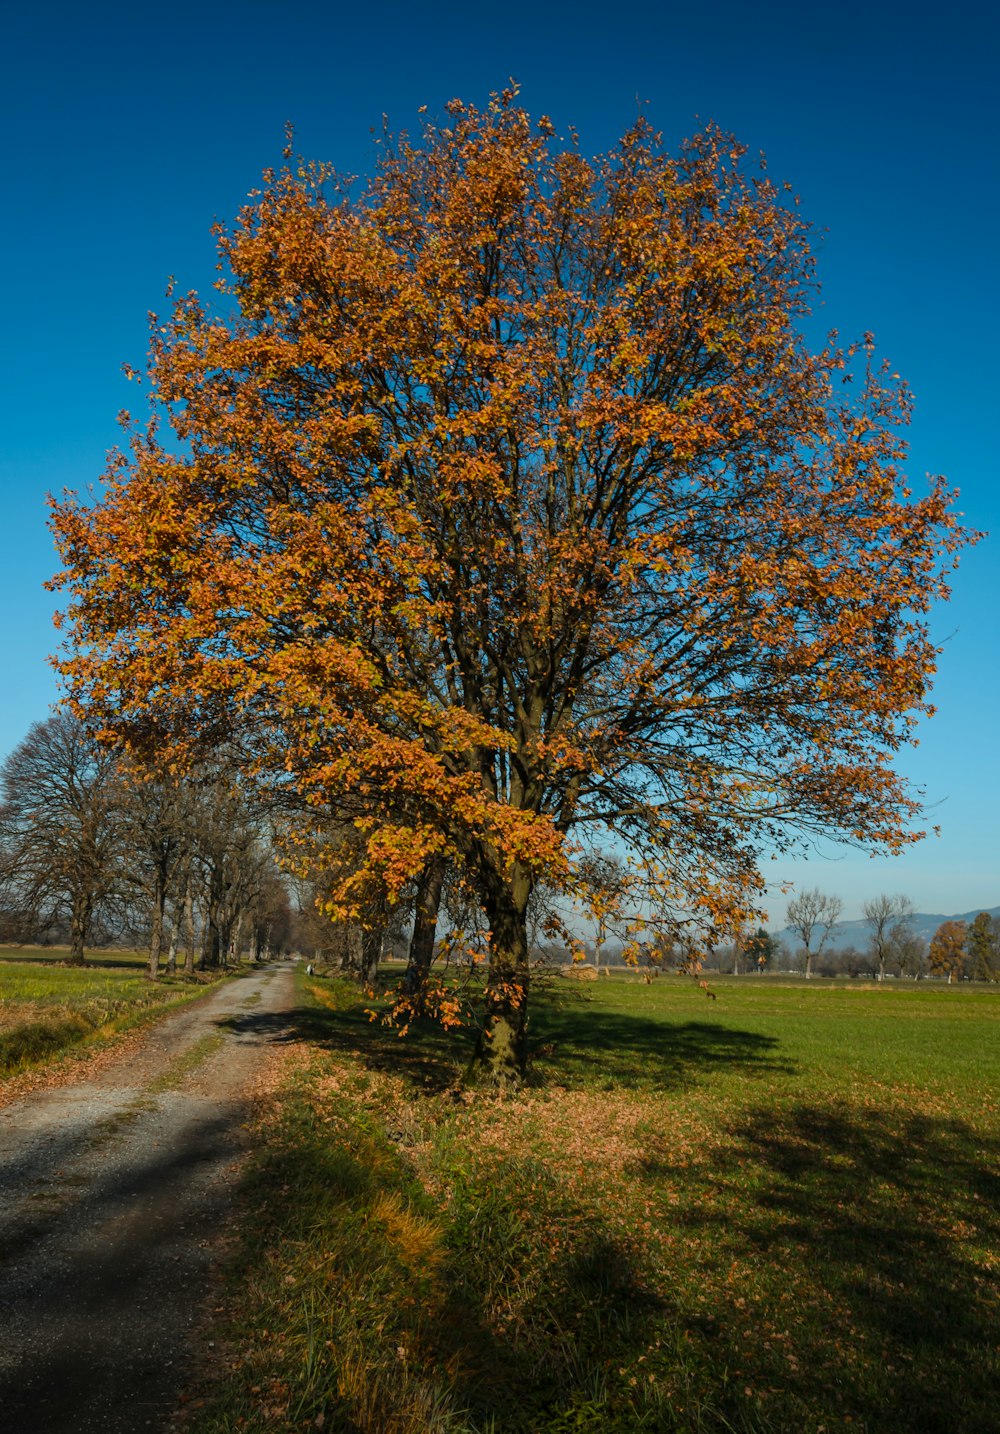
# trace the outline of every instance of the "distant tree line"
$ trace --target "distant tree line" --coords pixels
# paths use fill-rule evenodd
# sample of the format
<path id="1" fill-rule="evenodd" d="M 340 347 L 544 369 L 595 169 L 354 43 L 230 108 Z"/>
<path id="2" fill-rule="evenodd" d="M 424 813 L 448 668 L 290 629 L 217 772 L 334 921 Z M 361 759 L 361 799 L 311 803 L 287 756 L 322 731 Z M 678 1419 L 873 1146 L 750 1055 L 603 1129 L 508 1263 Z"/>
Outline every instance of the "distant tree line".
<path id="1" fill-rule="evenodd" d="M 916 979 L 925 976 L 988 981 L 1000 981 L 1000 920 L 983 910 L 970 925 L 956 920 L 942 922 L 929 943 L 912 930 L 913 904 L 907 896 L 881 894 L 864 903 L 863 912 L 870 933 L 865 947 L 832 948 L 829 943 L 842 909 L 841 899 L 815 889 L 804 892 L 788 904 L 786 920 L 801 942 L 795 953 L 784 953 L 792 969 L 799 969 L 806 975 L 868 977 L 882 982 L 887 976 Z"/>
<path id="2" fill-rule="evenodd" d="M 66 711 L 35 724 L 0 769 L 0 937 L 7 942 L 68 945 L 70 962 L 83 963 L 86 949 L 116 941 L 148 947 L 150 974 L 219 966 L 243 954 L 252 959 L 288 945 L 293 921 L 288 892 L 276 865 L 268 816 L 247 793 L 222 749 L 184 777 L 139 766 L 102 745 L 81 721 Z"/>
<path id="3" fill-rule="evenodd" d="M 862 978 L 882 981 L 888 978 L 1000 981 L 1000 919 L 983 910 L 969 923 L 958 920 L 943 921 L 929 942 L 912 929 L 914 906 L 907 896 L 881 894 L 864 903 L 863 914 L 870 933 L 864 945 L 834 946 L 833 937 L 844 905 L 839 897 L 816 889 L 804 891 L 787 904 L 787 926 L 797 939 L 795 946 L 781 940 L 762 927 L 749 928 L 697 955 L 698 969 L 722 974 L 797 973 L 805 976 Z M 639 966 L 654 969 L 682 968 L 692 964 L 692 954 L 680 944 L 653 940 L 640 953 Z M 597 939 L 582 943 L 585 959 L 611 967 L 623 964 L 622 947 L 608 946 L 598 931 Z M 572 953 L 564 947 L 549 947 L 546 954 L 552 962 L 569 961 Z"/>
<path id="4" fill-rule="evenodd" d="M 429 977 L 435 958 L 447 965 L 450 948 L 486 948 L 487 933 L 480 900 L 451 863 L 431 862 L 422 877 L 395 894 L 369 881 L 358 903 L 358 919 L 342 919 L 331 894 L 364 865 L 365 836 L 350 819 L 322 820 L 280 791 L 265 800 L 240 774 L 240 763 L 224 743 L 209 748 L 183 774 L 130 758 L 102 743 L 87 724 L 65 710 L 34 726 L 0 768 L 0 942 L 68 946 L 70 963 L 82 964 L 87 949 L 125 942 L 148 949 L 150 975 L 206 969 L 291 949 L 372 985 L 383 956 L 406 957 L 410 1012 L 435 1011 L 445 996 L 444 986 Z M 536 934 L 543 918 L 545 898 L 540 890 L 532 905 Z"/>

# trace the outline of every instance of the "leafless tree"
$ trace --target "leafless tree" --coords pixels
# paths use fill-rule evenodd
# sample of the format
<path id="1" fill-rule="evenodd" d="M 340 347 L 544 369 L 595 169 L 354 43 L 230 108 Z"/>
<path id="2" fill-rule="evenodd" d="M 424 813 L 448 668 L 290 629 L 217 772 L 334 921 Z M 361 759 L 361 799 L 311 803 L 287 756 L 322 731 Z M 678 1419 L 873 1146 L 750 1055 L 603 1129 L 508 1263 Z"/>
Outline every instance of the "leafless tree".
<path id="1" fill-rule="evenodd" d="M 817 888 L 802 891 L 799 896 L 788 903 L 786 915 L 789 926 L 801 940 L 805 955 L 805 974 L 807 979 L 811 978 L 813 958 L 820 956 L 841 914 L 842 902 L 838 896 L 823 893 Z M 814 939 L 818 943 L 813 947 Z"/>
<path id="2" fill-rule="evenodd" d="M 0 881 L 6 908 L 22 932 L 44 932 L 68 925 L 71 963 L 83 964 L 93 924 L 110 901 L 119 879 L 122 819 L 116 759 L 77 718 L 64 711 L 36 724 L 0 768 L 3 805 L 0 811 Z"/>
<path id="3" fill-rule="evenodd" d="M 899 967 L 901 975 L 916 979 L 927 973 L 928 943 L 904 923 L 897 926 L 891 934 L 889 945 L 889 959 Z"/>
<path id="4" fill-rule="evenodd" d="M 155 773 L 147 767 L 122 762 L 119 783 L 122 820 L 124 890 L 134 901 L 137 897 L 142 911 L 141 928 L 148 937 L 150 978 L 157 979 L 164 943 L 168 944 L 168 969 L 173 969 L 195 834 L 196 801 L 191 782 L 167 772 Z M 174 914 L 168 934 L 167 917 L 171 908 Z"/>
<path id="5" fill-rule="evenodd" d="M 245 939 L 251 944 L 251 917 L 260 910 L 265 891 L 274 889 L 275 865 L 267 813 L 242 784 L 222 753 L 210 764 L 206 763 L 192 778 L 197 795 L 192 815 L 195 891 L 202 915 L 201 964 L 209 968 L 235 959 Z"/>
<path id="6" fill-rule="evenodd" d="M 905 895 L 890 896 L 882 894 L 864 903 L 863 910 L 865 919 L 871 929 L 870 947 L 876 966 L 876 979 L 880 982 L 884 980 L 887 963 L 893 958 L 900 938 L 899 933 L 914 914 L 913 902 Z"/>

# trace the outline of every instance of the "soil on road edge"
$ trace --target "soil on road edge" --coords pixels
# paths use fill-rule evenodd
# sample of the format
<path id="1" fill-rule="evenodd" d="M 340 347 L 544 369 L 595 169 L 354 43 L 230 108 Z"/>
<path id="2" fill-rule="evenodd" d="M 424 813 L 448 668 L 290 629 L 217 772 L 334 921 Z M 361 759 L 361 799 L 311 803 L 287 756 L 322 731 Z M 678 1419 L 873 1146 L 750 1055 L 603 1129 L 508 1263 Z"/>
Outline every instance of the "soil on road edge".
<path id="1" fill-rule="evenodd" d="M 294 1004 L 294 969 L 285 963 L 227 983 L 158 1024 L 90 1081 L 49 1089 L 0 1110 L 0 1422 L 6 1434 L 121 1434 L 165 1428 L 186 1375 L 185 1354 L 232 1209 L 254 1091 L 284 1045 L 295 1038 L 288 1015 Z"/>

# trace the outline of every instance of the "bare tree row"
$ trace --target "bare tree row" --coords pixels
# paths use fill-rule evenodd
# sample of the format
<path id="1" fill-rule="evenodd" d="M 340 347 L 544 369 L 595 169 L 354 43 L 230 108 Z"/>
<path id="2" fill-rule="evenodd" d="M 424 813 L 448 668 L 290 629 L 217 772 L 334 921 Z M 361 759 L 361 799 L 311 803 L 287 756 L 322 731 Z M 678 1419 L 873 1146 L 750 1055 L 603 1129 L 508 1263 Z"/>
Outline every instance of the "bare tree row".
<path id="1" fill-rule="evenodd" d="M 83 963 L 86 947 L 113 939 L 134 940 L 148 946 L 150 972 L 218 965 L 246 951 L 253 959 L 265 948 L 283 943 L 290 920 L 287 895 L 276 868 L 268 818 L 247 793 L 222 751 L 184 776 L 140 766 L 110 751 L 72 714 L 61 712 L 34 726 L 0 769 L 0 920 L 3 939 L 18 941 L 68 941 L 71 962 Z"/>

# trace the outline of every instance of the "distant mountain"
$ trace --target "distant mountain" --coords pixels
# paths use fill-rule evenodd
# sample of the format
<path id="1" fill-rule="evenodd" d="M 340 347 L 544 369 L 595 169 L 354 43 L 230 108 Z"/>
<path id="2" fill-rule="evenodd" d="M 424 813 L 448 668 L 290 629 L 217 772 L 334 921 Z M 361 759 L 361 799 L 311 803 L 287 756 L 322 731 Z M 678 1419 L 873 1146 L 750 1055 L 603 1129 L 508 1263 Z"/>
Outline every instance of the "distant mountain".
<path id="1" fill-rule="evenodd" d="M 861 950 L 866 949 L 872 930 L 864 919 L 839 922 L 831 933 L 825 949 L 838 950 L 853 946 Z M 992 908 L 979 907 L 958 915 L 918 913 L 907 924 L 919 936 L 929 941 L 943 921 L 953 920 L 971 923 L 981 910 L 985 910 L 992 916 L 1000 916 L 1000 905 Z M 801 940 L 792 929 L 787 927 L 774 933 L 792 952 L 801 945 Z"/>

